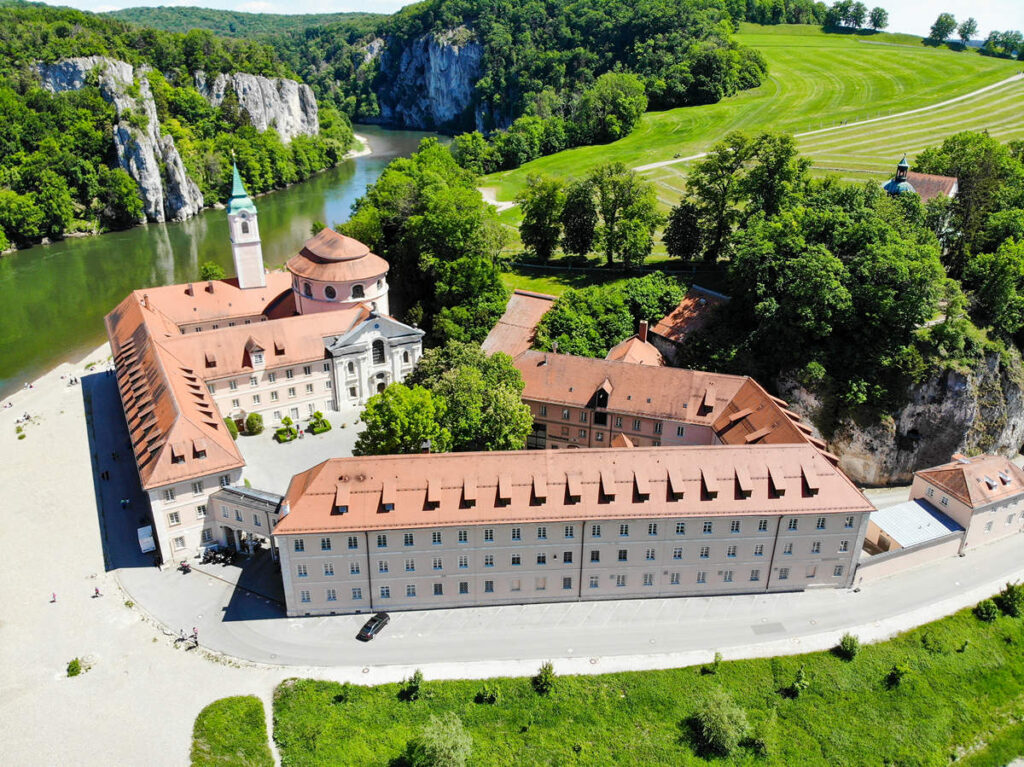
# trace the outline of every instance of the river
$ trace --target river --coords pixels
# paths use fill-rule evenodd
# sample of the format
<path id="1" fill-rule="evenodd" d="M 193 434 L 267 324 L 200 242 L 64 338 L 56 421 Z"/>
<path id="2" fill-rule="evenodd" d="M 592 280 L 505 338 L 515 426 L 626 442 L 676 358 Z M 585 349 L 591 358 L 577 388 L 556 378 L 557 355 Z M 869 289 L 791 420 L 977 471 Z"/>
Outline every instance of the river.
<path id="1" fill-rule="evenodd" d="M 55 364 L 87 353 L 105 341 L 104 316 L 133 289 L 196 280 L 200 263 L 211 261 L 222 265 L 230 276 L 234 273 L 224 210 L 206 209 L 198 217 L 179 223 L 145 225 L 124 231 L 67 240 L 0 257 L 0 398 Z M 284 263 L 309 239 L 314 220 L 333 225 L 348 220 L 352 203 L 375 181 L 390 160 L 414 152 L 424 133 L 357 126 L 357 132 L 369 139 L 373 154 L 347 161 L 300 184 L 256 198 L 265 264 L 270 268 Z"/>

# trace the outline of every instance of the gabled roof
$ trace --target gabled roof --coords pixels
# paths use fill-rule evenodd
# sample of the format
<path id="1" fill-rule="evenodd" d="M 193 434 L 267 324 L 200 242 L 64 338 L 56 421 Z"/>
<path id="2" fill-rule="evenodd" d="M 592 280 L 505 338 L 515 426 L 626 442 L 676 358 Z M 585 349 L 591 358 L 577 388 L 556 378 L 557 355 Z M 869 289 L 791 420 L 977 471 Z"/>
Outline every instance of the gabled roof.
<path id="1" fill-rule="evenodd" d="M 654 326 L 650 331 L 679 344 L 690 334 L 701 330 L 709 322 L 716 308 L 725 304 L 732 300 L 727 296 L 695 285 L 690 288 L 680 304 Z"/>
<path id="2" fill-rule="evenodd" d="M 551 307 L 556 298 L 555 296 L 521 290 L 515 290 L 510 297 L 503 315 L 491 330 L 482 344 L 483 351 L 489 355 L 499 351 L 515 357 L 531 348 L 534 340 L 537 326 L 544 315 Z"/>
<path id="3" fill-rule="evenodd" d="M 497 452 L 376 456 L 332 459 L 294 477 L 285 497 L 290 509 L 274 529 L 275 535 L 491 523 L 546 522 L 610 518 L 664 518 L 786 514 L 852 513 L 870 512 L 873 507 L 843 473 L 809 444 L 766 447 L 691 447 Z M 781 496 L 770 489 L 768 462 L 772 461 L 787 490 Z M 336 513 L 335 500 L 339 483 L 349 484 L 347 513 Z M 475 503 L 467 504 L 464 489 L 472 478 Z M 809 492 L 803 476 L 811 476 L 818 493 Z M 713 496 L 701 490 L 707 481 L 718 490 Z M 733 492 L 739 476 L 744 492 Z M 437 503 L 428 503 L 428 493 L 433 493 Z M 542 498 L 534 491 L 537 486 L 544 488 Z"/>
<path id="4" fill-rule="evenodd" d="M 424 331 L 401 323 L 391 317 L 370 312 L 361 316 L 360 320 L 354 324 L 342 334 L 325 339 L 329 351 L 335 352 L 354 345 L 359 341 L 361 337 L 372 332 L 379 334 L 393 341 L 397 341 L 407 337 L 409 341 L 415 341 L 421 339 L 424 335 Z"/>
<path id="5" fill-rule="evenodd" d="M 607 360 L 615 360 L 635 364 L 653 366 L 663 366 L 667 363 L 658 349 L 650 343 L 640 339 L 639 335 L 633 335 L 610 349 L 606 356 Z"/>
<path id="6" fill-rule="evenodd" d="M 995 455 L 982 455 L 971 458 L 957 457 L 950 463 L 918 471 L 916 475 L 970 507 L 976 509 L 997 501 L 1024 493 L 1024 472 L 1007 458 Z"/>
<path id="7" fill-rule="evenodd" d="M 910 171 L 907 175 L 907 180 L 920 197 L 923 203 L 938 196 L 949 197 L 955 196 L 958 190 L 958 178 L 920 173 Z"/>

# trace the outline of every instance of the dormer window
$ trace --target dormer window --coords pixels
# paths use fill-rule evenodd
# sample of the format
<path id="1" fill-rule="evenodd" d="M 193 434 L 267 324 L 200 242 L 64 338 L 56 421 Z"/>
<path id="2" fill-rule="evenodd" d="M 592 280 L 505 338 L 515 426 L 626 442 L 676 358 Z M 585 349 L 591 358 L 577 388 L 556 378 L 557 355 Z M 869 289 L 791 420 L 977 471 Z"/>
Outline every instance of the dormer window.
<path id="1" fill-rule="evenodd" d="M 254 365 L 262 365 L 264 361 L 264 355 L 262 351 L 257 351 L 252 353 L 252 360 Z"/>

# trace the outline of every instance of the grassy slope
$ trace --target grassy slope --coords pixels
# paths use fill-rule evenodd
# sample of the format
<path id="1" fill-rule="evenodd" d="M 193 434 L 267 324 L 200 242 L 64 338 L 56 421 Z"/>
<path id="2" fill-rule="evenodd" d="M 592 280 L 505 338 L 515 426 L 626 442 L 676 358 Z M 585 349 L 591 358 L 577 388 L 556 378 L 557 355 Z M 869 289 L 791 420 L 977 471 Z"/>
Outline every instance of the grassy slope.
<path id="1" fill-rule="evenodd" d="M 826 653 L 723 663 L 717 675 L 701 675 L 699 668 L 561 678 L 551 699 L 536 696 L 525 679 L 500 679 L 501 701 L 494 706 L 473 703 L 482 681 L 426 682 L 424 698 L 412 704 L 397 700 L 398 685 L 350 689 L 347 702 L 334 698 L 342 690 L 336 683 L 302 680 L 283 683 L 275 695 L 275 733 L 285 765 L 388 765 L 430 715 L 452 710 L 460 716 L 474 739 L 473 765 L 599 765 L 708 764 L 696 751 L 688 722 L 708 688 L 722 685 L 742 707 L 755 728 L 774 710 L 778 718 L 766 760 L 745 747 L 715 765 L 945 765 L 955 753 L 996 745 L 991 754 L 978 753 L 973 765 L 992 764 L 998 750 L 1019 738 L 1014 722 L 1024 701 L 1024 627 L 1020 619 L 1003 618 L 985 625 L 966 611 L 881 644 L 867 647 L 850 663 Z M 785 698 L 779 691 L 790 684 L 802 664 L 811 678 L 810 688 L 797 699 Z M 896 662 L 908 662 L 914 671 L 897 689 L 887 689 L 884 679 Z M 932 650 L 925 648 L 922 638 L 930 634 Z"/>
<path id="2" fill-rule="evenodd" d="M 917 39 L 904 35 L 882 35 L 866 38 L 856 35 L 826 34 L 816 27 L 792 25 L 762 27 L 745 23 L 736 39 L 761 51 L 769 62 L 769 77 L 762 86 L 715 104 L 646 114 L 630 136 L 611 145 L 578 148 L 533 161 L 521 168 L 485 177 L 481 185 L 498 187 L 498 199 L 512 199 L 531 171 L 563 176 L 578 175 L 603 162 L 615 160 L 634 166 L 703 152 L 729 130 L 801 132 L 937 103 L 1009 77 L 1020 69 L 1019 63 L 983 57 L 972 51 L 960 53 L 911 43 Z M 988 116 L 983 107 L 961 106 L 932 126 L 931 132 L 915 134 L 912 146 L 903 144 L 911 139 L 884 138 L 898 126 L 883 123 L 836 133 L 820 158 L 831 163 L 838 159 L 837 151 L 853 132 L 869 131 L 876 141 L 869 162 L 872 168 L 894 163 L 892 155 L 931 143 L 958 129 L 986 127 Z M 667 206 L 679 197 L 681 165 L 650 172 L 659 185 L 659 195 Z M 1024 136 L 1024 126 L 1006 123 L 1001 129 L 1007 137 Z M 974 121 L 957 120 L 967 108 L 974 112 Z M 817 143 L 805 147 L 816 160 Z M 1000 102 L 1000 109 L 1011 110 L 1011 100 Z"/>
<path id="3" fill-rule="evenodd" d="M 192 767 L 273 767 L 274 763 L 268 741 L 262 701 L 254 696 L 237 696 L 218 700 L 204 708 L 197 717 L 194 727 L 191 760 Z"/>

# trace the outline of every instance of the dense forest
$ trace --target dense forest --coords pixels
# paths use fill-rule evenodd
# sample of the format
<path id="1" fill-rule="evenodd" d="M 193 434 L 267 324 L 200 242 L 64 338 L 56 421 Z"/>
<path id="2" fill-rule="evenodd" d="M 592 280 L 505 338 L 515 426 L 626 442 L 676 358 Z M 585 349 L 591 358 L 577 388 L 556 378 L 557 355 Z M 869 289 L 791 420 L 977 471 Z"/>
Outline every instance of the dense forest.
<path id="1" fill-rule="evenodd" d="M 304 13 L 288 14 L 253 13 L 187 6 L 160 6 L 156 7 L 135 7 L 107 12 L 102 15 L 140 26 L 171 32 L 185 33 L 193 29 L 207 30 L 219 36 L 236 38 L 278 35 L 337 24 L 354 26 L 362 30 L 363 34 L 370 31 L 387 16 L 383 14 L 355 12 L 308 14 Z"/>
<path id="2" fill-rule="evenodd" d="M 223 40 L 201 29 L 183 35 L 131 27 L 124 23 L 73 10 L 36 4 L 12 3 L 0 6 L 0 137 L 0 250 L 78 231 L 89 232 L 130 226 L 140 221 L 142 203 L 136 183 L 119 165 L 112 136 L 118 116 L 113 105 L 104 100 L 94 79 L 80 90 L 54 94 L 43 89 L 35 67 L 37 61 L 52 62 L 66 57 L 100 55 L 151 67 L 145 75 L 152 90 L 162 133 L 173 137 L 190 176 L 198 183 L 207 204 L 226 198 L 230 181 L 230 158 L 234 151 L 251 192 L 259 192 L 304 179 L 314 172 L 337 163 L 351 145 L 351 128 L 345 116 L 329 108 L 320 111 L 321 134 L 313 137 L 298 136 L 286 145 L 272 129 L 261 134 L 250 126 L 233 93 L 216 109 L 194 88 L 192 73 L 200 69 L 209 73 L 242 71 L 270 76 L 295 76 L 268 45 L 252 41 Z M 138 114 L 125 117 L 134 130 L 145 130 L 145 116 Z M 138 68 L 132 95 L 138 96 Z"/>

